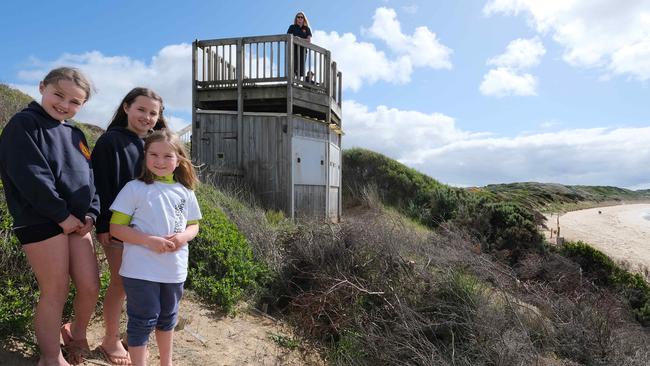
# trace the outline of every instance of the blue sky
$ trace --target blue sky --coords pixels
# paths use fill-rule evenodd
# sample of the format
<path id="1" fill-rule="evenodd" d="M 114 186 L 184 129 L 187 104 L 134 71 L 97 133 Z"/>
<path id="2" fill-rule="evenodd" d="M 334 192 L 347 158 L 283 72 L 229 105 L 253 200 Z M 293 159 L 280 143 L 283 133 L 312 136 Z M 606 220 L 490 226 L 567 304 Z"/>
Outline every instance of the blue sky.
<path id="1" fill-rule="evenodd" d="M 98 95 L 85 106 L 78 119 L 104 127 L 123 95 L 136 84 L 152 87 L 164 97 L 167 111 L 177 129 L 190 122 L 190 44 L 194 40 L 284 33 L 298 9 L 306 12 L 314 32 L 313 42 L 331 50 L 344 77 L 344 147 L 360 146 L 384 153 L 446 183 L 463 186 L 520 181 L 534 181 L 644 188 L 650 188 L 650 107 L 650 1 L 582 0 L 549 1 L 519 0 L 447 1 L 260 1 L 238 2 L 198 1 L 113 1 L 36 2 L 28 6 L 14 1 L 0 4 L 0 37 L 3 41 L 3 55 L 0 59 L 0 80 L 37 97 L 37 83 L 52 66 L 66 64 L 81 67 L 96 84 Z"/>

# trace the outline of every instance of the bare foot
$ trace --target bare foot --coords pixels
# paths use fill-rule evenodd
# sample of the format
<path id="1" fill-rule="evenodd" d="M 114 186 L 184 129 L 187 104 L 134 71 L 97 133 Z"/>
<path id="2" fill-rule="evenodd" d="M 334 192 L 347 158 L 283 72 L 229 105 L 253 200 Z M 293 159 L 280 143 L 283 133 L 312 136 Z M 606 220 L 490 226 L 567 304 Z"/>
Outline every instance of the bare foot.
<path id="1" fill-rule="evenodd" d="M 123 345 L 119 338 L 116 338 L 114 342 L 108 342 L 105 340 L 98 348 L 106 360 L 113 365 L 122 365 L 127 366 L 132 364 L 130 359 L 130 355 Z"/>
<path id="2" fill-rule="evenodd" d="M 66 322 L 61 328 L 61 337 L 63 341 L 64 350 L 66 351 L 71 364 L 76 365 L 81 363 L 90 355 L 90 351 L 87 339 L 73 339 L 70 328 L 71 324 Z"/>

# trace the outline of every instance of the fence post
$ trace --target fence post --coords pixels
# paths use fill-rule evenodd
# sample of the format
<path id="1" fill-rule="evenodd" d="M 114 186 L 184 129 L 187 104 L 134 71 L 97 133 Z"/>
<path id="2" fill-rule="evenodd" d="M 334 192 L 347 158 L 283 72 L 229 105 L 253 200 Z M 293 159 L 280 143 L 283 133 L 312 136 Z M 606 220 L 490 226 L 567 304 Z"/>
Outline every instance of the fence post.
<path id="1" fill-rule="evenodd" d="M 337 76 L 338 92 L 337 101 L 340 108 L 342 105 L 342 74 L 341 72 L 337 72 Z"/>
<path id="2" fill-rule="evenodd" d="M 192 44 L 192 112 L 191 110 L 192 115 L 191 124 L 192 128 L 191 145 L 190 154 L 191 158 L 194 162 L 198 161 L 198 157 L 196 155 L 196 144 L 198 144 L 196 130 L 196 123 L 195 123 L 197 116 L 196 117 L 197 101 L 197 90 L 198 64 L 197 60 L 198 44 L 198 39 L 194 39 L 196 40 Z"/>
<path id="3" fill-rule="evenodd" d="M 293 35 L 287 35 L 287 43 L 285 49 L 286 53 L 285 60 L 286 65 L 287 87 L 287 115 L 289 116 L 293 114 L 292 104 L 293 104 L 292 96 L 294 76 L 293 53 L 294 44 L 293 43 Z"/>
<path id="4" fill-rule="evenodd" d="M 243 93 L 242 89 L 243 79 L 243 71 L 244 55 L 243 38 L 238 38 L 236 45 L 236 69 L 235 67 L 237 82 L 237 157 L 237 165 L 239 170 L 243 169 L 243 139 L 242 135 L 243 131 Z"/>

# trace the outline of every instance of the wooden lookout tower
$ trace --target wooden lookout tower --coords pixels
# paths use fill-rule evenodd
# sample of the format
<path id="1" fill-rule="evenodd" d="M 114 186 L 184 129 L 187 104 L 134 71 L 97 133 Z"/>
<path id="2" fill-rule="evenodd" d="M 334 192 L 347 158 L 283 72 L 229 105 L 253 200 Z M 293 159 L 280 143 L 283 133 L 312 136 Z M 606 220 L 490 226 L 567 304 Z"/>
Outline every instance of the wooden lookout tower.
<path id="1" fill-rule="evenodd" d="M 281 210 L 289 217 L 320 217 L 338 221 L 341 216 L 341 83 L 342 77 L 329 51 L 291 35 L 277 35 L 209 40 L 198 40 L 193 43 L 193 93 L 192 158 L 210 174 L 220 176 L 232 176 L 243 179 L 251 186 L 260 202 L 267 208 Z"/>

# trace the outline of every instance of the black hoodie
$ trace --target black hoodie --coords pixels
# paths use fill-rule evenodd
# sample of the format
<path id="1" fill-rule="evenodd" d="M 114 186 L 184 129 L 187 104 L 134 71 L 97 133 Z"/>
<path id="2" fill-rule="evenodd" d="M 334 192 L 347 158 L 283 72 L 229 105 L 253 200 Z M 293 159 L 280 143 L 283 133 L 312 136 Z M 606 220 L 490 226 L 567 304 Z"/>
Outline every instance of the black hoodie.
<path id="1" fill-rule="evenodd" d="M 112 214 L 109 209 L 117 195 L 124 185 L 141 174 L 144 151 L 144 141 L 133 132 L 123 127 L 112 127 L 99 138 L 92 153 L 92 161 L 94 168 L 94 176 L 95 186 L 101 200 L 101 210 L 96 222 L 96 233 L 109 233 L 109 222 Z"/>
<path id="2" fill-rule="evenodd" d="M 2 179 L 8 208 L 14 219 L 14 228 L 51 222 L 60 223 L 72 214 L 84 223 L 86 214 L 95 220 L 99 212 L 99 198 L 95 191 L 90 155 L 87 142 L 82 131 L 73 125 L 53 119 L 37 102 L 31 102 L 26 108 L 12 117 L 0 135 L 0 175 Z"/>

